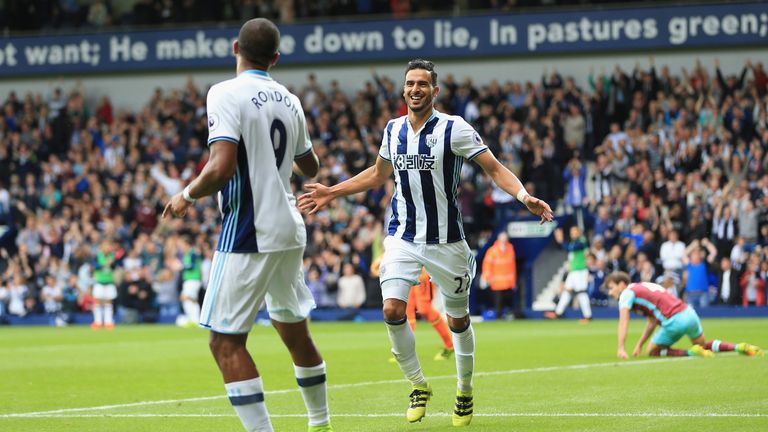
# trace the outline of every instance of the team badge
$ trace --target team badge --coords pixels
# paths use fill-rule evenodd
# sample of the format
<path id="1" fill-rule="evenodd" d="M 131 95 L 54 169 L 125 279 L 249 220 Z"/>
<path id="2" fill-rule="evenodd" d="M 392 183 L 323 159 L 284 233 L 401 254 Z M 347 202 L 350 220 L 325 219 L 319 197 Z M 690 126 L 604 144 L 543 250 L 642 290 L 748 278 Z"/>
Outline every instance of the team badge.
<path id="1" fill-rule="evenodd" d="M 431 148 L 437 145 L 438 141 L 438 137 L 433 135 L 427 135 L 426 139 L 426 143 L 429 148 Z"/>

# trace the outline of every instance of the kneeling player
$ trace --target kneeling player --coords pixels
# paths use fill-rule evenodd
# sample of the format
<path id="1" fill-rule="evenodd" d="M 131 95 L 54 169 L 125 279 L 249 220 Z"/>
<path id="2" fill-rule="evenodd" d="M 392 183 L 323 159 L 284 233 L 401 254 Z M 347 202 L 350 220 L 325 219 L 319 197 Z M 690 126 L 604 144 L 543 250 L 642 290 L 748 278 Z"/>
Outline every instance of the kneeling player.
<path id="1" fill-rule="evenodd" d="M 675 297 L 667 293 L 663 287 L 650 282 L 630 283 L 629 274 L 622 272 L 614 272 L 604 280 L 611 296 L 619 300 L 620 316 L 618 334 L 618 357 L 624 359 L 628 357 L 624 347 L 628 329 L 631 310 L 648 317 L 648 323 L 633 351 L 633 356 L 638 357 L 643 346 L 658 324 L 660 328 L 647 348 L 648 356 L 667 356 L 671 357 L 694 356 L 713 357 L 715 352 L 735 351 L 748 356 L 764 356 L 763 352 L 759 347 L 745 343 L 734 344 L 717 340 L 706 341 L 700 320 L 694 309 Z M 670 348 L 684 336 L 688 336 L 694 345 L 688 350 Z"/>

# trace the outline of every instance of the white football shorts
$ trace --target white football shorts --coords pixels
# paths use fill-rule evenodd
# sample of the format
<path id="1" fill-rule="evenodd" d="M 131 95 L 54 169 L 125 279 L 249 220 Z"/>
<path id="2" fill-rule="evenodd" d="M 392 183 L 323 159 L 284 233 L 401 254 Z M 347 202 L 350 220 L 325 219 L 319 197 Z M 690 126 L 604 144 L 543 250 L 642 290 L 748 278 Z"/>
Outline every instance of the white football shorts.
<path id="1" fill-rule="evenodd" d="M 197 302 L 199 290 L 202 286 L 202 281 L 196 280 L 188 280 L 183 282 L 182 287 L 182 295 L 187 297 Z"/>
<path id="2" fill-rule="evenodd" d="M 95 300 L 108 301 L 114 300 L 117 296 L 117 290 L 115 284 L 103 284 L 95 283 L 93 287 L 92 294 Z"/>
<path id="3" fill-rule="evenodd" d="M 570 291 L 577 292 L 582 292 L 588 290 L 588 282 L 589 272 L 586 268 L 582 270 L 574 270 L 569 272 L 567 276 L 564 284 L 566 289 Z"/>
<path id="4" fill-rule="evenodd" d="M 211 274 L 201 310 L 200 325 L 218 333 L 233 334 L 247 334 L 251 329 L 260 306 L 265 300 L 270 318 L 278 322 L 291 323 L 299 322 L 307 318 L 310 312 L 316 306 L 314 300 L 304 281 L 302 267 L 303 247 L 289 250 L 265 253 L 229 253 L 216 251 L 213 258 Z"/>
<path id="5" fill-rule="evenodd" d="M 382 285 L 382 294 L 384 299 L 393 298 L 407 302 L 411 285 L 418 285 L 418 279 L 424 266 L 432 280 L 440 290 L 444 301 L 446 313 L 451 317 L 458 318 L 466 316 L 469 311 L 468 307 L 469 291 L 474 278 L 476 265 L 474 256 L 465 240 L 443 244 L 419 244 L 388 236 L 383 243 L 385 249 L 380 268 L 380 281 Z M 403 281 L 407 283 L 384 283 L 397 280 Z"/>

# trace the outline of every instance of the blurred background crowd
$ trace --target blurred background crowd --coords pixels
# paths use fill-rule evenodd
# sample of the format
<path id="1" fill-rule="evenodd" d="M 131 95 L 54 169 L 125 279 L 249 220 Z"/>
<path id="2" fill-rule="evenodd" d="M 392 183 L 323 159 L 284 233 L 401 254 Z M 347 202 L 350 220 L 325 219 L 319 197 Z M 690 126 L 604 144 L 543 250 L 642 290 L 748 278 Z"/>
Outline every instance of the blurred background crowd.
<path id="1" fill-rule="evenodd" d="M 606 298 L 600 289 L 602 276 L 613 270 L 626 270 L 637 281 L 656 281 L 698 305 L 717 303 L 764 306 L 768 247 L 768 78 L 762 64 L 746 62 L 738 75 L 723 76 L 718 63 L 672 71 L 650 59 L 630 70 L 593 71 L 582 89 L 571 76 L 547 70 L 539 82 L 478 82 L 438 69 L 441 89 L 436 109 L 465 117 L 481 134 L 494 154 L 524 181 L 529 191 L 551 203 L 583 229 L 589 243 L 590 293 L 597 304 Z M 161 220 L 162 205 L 200 171 L 208 156 L 205 99 L 207 87 L 191 80 L 183 89 L 154 89 L 142 111 L 115 111 L 108 96 L 86 94 L 82 88 L 54 88 L 50 94 L 5 94 L 0 125 L 0 316 L 47 312 L 61 321 L 72 312 L 89 310 L 94 258 L 100 247 L 113 248 L 119 312 L 145 322 L 177 314 L 183 256 L 190 244 L 200 257 L 203 282 L 207 280 L 221 218 L 213 198 L 201 199 L 184 219 Z M 308 241 L 305 257 L 306 279 L 320 307 L 380 307 L 381 298 L 376 271 L 392 184 L 334 203 L 328 210 L 306 218 Z M 336 82 L 321 86 L 311 74 L 303 87 L 291 89 L 301 98 L 322 168 L 316 180 L 327 185 L 349 178 L 374 163 L 386 121 L 407 112 L 401 97 L 401 83 L 373 72 L 356 93 L 344 93 Z M 460 203 L 470 247 L 486 245 L 496 224 L 525 212 L 515 200 L 498 190 L 474 164 L 467 163 L 461 172 Z M 296 178 L 294 187 L 300 191 L 304 179 Z"/>
<path id="2" fill-rule="evenodd" d="M 300 0 L 5 0 L 0 3 L 0 29 L 11 31 L 51 31 L 78 28 L 95 30 L 126 26 L 191 25 L 204 22 L 240 22 L 251 17 L 260 16 L 284 23 L 321 18 L 325 20 L 341 17 L 345 19 L 351 16 L 376 15 L 381 17 L 404 18 L 430 15 L 436 12 L 453 14 L 482 13 L 490 11 L 507 12 L 523 8 L 536 8 L 540 7 L 627 4 L 626 0 L 451 0 L 447 1 L 431 0 L 324 0 L 320 1 Z M 657 2 L 664 0 L 652 0 L 644 3 Z"/>

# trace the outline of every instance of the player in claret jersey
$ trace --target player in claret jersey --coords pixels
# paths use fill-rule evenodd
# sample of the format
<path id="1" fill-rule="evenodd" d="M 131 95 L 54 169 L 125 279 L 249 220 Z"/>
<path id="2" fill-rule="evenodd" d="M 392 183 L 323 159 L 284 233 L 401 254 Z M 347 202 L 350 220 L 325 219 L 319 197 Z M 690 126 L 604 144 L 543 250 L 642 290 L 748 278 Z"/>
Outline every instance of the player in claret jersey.
<path id="1" fill-rule="evenodd" d="M 633 351 L 633 356 L 639 356 L 643 346 L 658 325 L 660 328 L 647 348 L 648 356 L 667 356 L 671 357 L 694 356 L 712 357 L 717 352 L 736 351 L 747 356 L 763 356 L 764 352 L 759 347 L 745 343 L 735 344 L 718 340 L 706 341 L 700 320 L 694 309 L 670 294 L 661 286 L 650 282 L 630 283 L 629 274 L 622 272 L 615 272 L 606 277 L 605 284 L 609 290 L 610 295 L 619 301 L 620 318 L 618 332 L 618 358 L 626 359 L 628 355 L 624 349 L 631 310 L 647 317 L 648 322 L 644 331 Z M 688 350 L 670 348 L 684 336 L 688 336 L 694 345 Z"/>
<path id="2" fill-rule="evenodd" d="M 474 335 L 469 319 L 468 297 L 475 271 L 475 259 L 465 240 L 458 202 L 458 186 L 461 169 L 465 160 L 474 160 L 500 188 L 524 203 L 531 212 L 541 217 L 542 222 L 553 220 L 552 210 L 545 202 L 528 194 L 519 179 L 499 162 L 488 149 L 479 134 L 462 118 L 438 112 L 433 106 L 439 91 L 434 63 L 416 58 L 406 68 L 403 96 L 408 106 L 408 114 L 389 121 L 384 131 L 381 148 L 375 165 L 352 178 L 331 187 L 318 184 L 304 185 L 310 192 L 299 198 L 299 207 L 310 214 L 319 211 L 335 198 L 362 192 L 383 184 L 394 174 L 395 186 L 392 202 L 392 217 L 384 243 L 385 249 L 380 270 L 380 280 L 384 302 L 383 311 L 394 355 L 401 369 L 413 386 L 406 416 L 409 422 L 421 421 L 433 391 L 423 375 L 416 353 L 414 334 L 407 324 L 406 307 L 412 285 L 416 285 L 423 266 L 442 293 L 454 345 L 457 369 L 458 387 L 452 422 L 456 426 L 469 425 L 473 412 L 472 382 L 474 358 Z"/>

